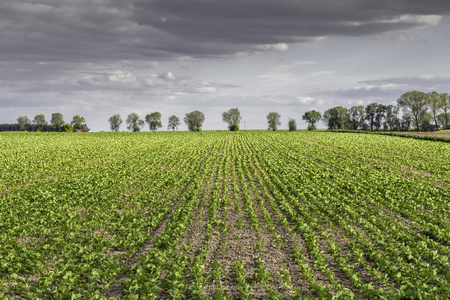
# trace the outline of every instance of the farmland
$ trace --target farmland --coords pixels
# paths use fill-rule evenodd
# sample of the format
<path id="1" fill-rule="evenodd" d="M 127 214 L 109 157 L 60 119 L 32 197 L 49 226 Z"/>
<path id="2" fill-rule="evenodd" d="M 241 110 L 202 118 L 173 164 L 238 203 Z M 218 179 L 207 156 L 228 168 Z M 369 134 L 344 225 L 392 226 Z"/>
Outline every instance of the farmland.
<path id="1" fill-rule="evenodd" d="M 345 133 L 244 131 L 228 132 L 93 133 L 89 134 L 30 133 L 0 133 L 0 293 L 7 298 L 38 298 L 145 299 L 164 298 L 215 299 L 258 298 L 268 299 L 353 298 L 445 299 L 450 291 L 450 144 L 386 136 Z"/>

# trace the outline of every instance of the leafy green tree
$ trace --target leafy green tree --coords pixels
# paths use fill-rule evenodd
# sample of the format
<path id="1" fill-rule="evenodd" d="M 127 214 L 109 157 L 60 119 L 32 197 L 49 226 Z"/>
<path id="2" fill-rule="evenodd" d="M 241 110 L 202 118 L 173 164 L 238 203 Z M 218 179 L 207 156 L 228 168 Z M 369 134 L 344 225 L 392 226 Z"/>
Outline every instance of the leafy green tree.
<path id="1" fill-rule="evenodd" d="M 80 129 L 82 124 L 86 122 L 85 118 L 78 115 L 74 115 L 71 124 L 74 130 L 75 129 Z"/>
<path id="2" fill-rule="evenodd" d="M 154 113 L 147 114 L 145 118 L 145 120 L 148 124 L 151 131 L 156 131 L 157 129 L 162 127 L 161 118 L 161 113 L 157 112 L 152 112 Z"/>
<path id="3" fill-rule="evenodd" d="M 63 119 L 63 115 L 60 113 L 53 113 L 51 117 L 51 119 L 50 123 L 52 124 L 55 131 L 60 131 L 62 126 L 66 123 L 64 121 Z"/>
<path id="4" fill-rule="evenodd" d="M 288 127 L 289 127 L 289 131 L 296 131 L 297 127 L 296 120 L 291 118 L 289 118 Z"/>
<path id="5" fill-rule="evenodd" d="M 365 111 L 364 106 L 360 105 L 361 106 L 352 106 L 349 110 L 348 112 L 350 116 L 352 127 L 351 125 L 351 129 L 355 130 L 364 128 L 365 116 Z"/>
<path id="6" fill-rule="evenodd" d="M 279 125 L 280 127 L 281 123 L 281 115 L 277 112 L 271 112 L 265 117 L 267 118 L 268 126 L 268 130 L 271 130 L 276 131 Z"/>
<path id="7" fill-rule="evenodd" d="M 449 129 L 450 109 L 450 98 L 449 94 L 445 93 L 441 93 L 440 96 L 440 106 L 444 114 L 445 118 L 444 122 L 442 123 L 444 128 L 445 129 Z"/>
<path id="8" fill-rule="evenodd" d="M 411 91 L 403 94 L 397 101 L 398 105 L 404 109 L 407 112 L 411 113 L 412 119 L 417 131 L 420 131 L 420 124 L 421 124 L 428 107 L 427 106 L 427 94 L 423 92 L 417 91 Z"/>
<path id="9" fill-rule="evenodd" d="M 304 113 L 303 117 L 302 115 L 302 120 L 306 121 L 308 124 L 308 130 L 315 130 L 316 128 L 315 123 L 319 121 L 322 118 L 321 113 L 315 110 L 311 110 Z"/>
<path id="10" fill-rule="evenodd" d="M 114 114 L 116 115 L 111 116 L 108 120 L 110 124 L 110 128 L 112 132 L 113 131 L 118 132 L 121 124 L 122 124 L 123 120 L 122 120 L 120 115 L 118 114 Z"/>
<path id="11" fill-rule="evenodd" d="M 341 106 L 339 106 L 326 110 L 328 111 L 325 111 L 322 117 L 322 121 L 327 125 L 328 129 L 348 129 L 351 127 L 350 116 L 347 109 Z"/>
<path id="12" fill-rule="evenodd" d="M 192 131 L 201 131 L 201 128 L 205 119 L 205 117 L 203 113 L 197 110 L 196 110 L 186 114 L 185 115 L 184 121 L 187 125 L 189 130 Z"/>
<path id="13" fill-rule="evenodd" d="M 19 130 L 21 131 L 25 131 L 30 123 L 30 121 L 27 116 L 20 116 L 17 118 L 17 122 L 19 125 Z"/>
<path id="14" fill-rule="evenodd" d="M 169 117 L 168 122 L 168 129 L 172 129 L 173 131 L 178 128 L 178 127 L 181 123 L 180 120 L 177 116 L 173 115 Z"/>
<path id="15" fill-rule="evenodd" d="M 33 120 L 33 124 L 36 126 L 38 131 L 42 131 L 43 130 L 45 125 L 47 125 L 47 122 L 45 120 L 45 115 L 43 114 L 39 114 L 35 116 Z"/>
<path id="16" fill-rule="evenodd" d="M 138 117 L 140 116 L 136 113 L 134 112 L 129 114 L 126 121 L 127 125 L 127 129 L 133 132 L 139 132 L 142 127 L 144 126 L 145 122 Z"/>
<path id="17" fill-rule="evenodd" d="M 431 112 L 433 120 L 434 120 L 435 124 L 435 130 L 439 130 L 437 116 L 442 106 L 441 98 L 440 94 L 434 91 L 430 93 L 428 93 L 426 98 L 427 104 Z"/>
<path id="18" fill-rule="evenodd" d="M 239 125 L 242 118 L 238 109 L 239 108 L 230 108 L 227 112 L 223 112 L 222 117 L 224 122 L 228 123 L 228 129 L 231 131 L 235 131 L 239 130 Z"/>

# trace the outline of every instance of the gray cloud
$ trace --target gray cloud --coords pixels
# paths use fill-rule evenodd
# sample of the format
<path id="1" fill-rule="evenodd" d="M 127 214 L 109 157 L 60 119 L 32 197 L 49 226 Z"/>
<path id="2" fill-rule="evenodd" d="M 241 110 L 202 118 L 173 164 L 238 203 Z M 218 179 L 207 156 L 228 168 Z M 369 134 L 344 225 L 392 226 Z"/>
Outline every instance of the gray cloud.
<path id="1" fill-rule="evenodd" d="M 373 80 L 362 81 L 358 83 L 370 89 L 371 88 L 376 87 L 386 89 L 395 89 L 400 88 L 404 90 L 419 90 L 424 91 L 446 89 L 450 86 L 450 76 L 423 75 L 420 76 L 402 77 L 381 79 Z"/>
<path id="2" fill-rule="evenodd" d="M 318 0 L 314 1 L 266 0 L 231 0 L 225 1 L 185 0 L 124 1 L 112 0 L 92 1 L 88 0 L 72 1 L 68 0 L 12 1 L 0 3 L 0 60 L 7 61 L 86 61 L 152 59 L 167 59 L 180 55 L 200 57 L 232 55 L 240 52 L 268 50 L 273 51 L 281 48 L 273 45 L 307 42 L 326 36 L 360 36 L 375 35 L 437 24 L 439 15 L 450 13 L 450 1 L 375 1 L 368 0 L 362 1 L 346 0 L 336 1 Z"/>
<path id="3" fill-rule="evenodd" d="M 321 0 L 311 1 L 296 1 L 282 0 L 278 1 L 260 0 L 239 1 L 241 0 L 219 1 L 195 0 L 191 1 L 176 0 L 172 1 L 163 0 L 149 1 L 137 1 L 135 5 L 136 13 L 132 15 L 136 17 L 138 24 L 158 29 L 183 41 L 182 45 L 177 50 L 181 52 L 188 52 L 194 48 L 198 49 L 195 53 L 202 55 L 206 52 L 212 54 L 220 54 L 231 51 L 249 51 L 249 48 L 260 45 L 309 42 L 324 36 L 361 36 L 376 35 L 436 24 L 440 19 L 439 15 L 450 13 L 450 4 L 443 1 L 432 1 L 435 3 L 427 3 L 416 1 L 356 1 L 352 0 L 334 1 Z M 209 47 L 204 48 L 206 41 Z"/>
<path id="4" fill-rule="evenodd" d="M 250 54 L 287 50 L 290 44 L 317 40 L 326 36 L 347 35 L 351 36 L 376 35 L 435 24 L 440 20 L 438 14 L 450 13 L 450 1 L 373 1 L 369 0 L 361 1 L 348 0 L 334 1 L 246 0 L 211 1 L 201 0 L 155 0 L 151 1 L 89 0 L 42 0 L 38 1 L 8 0 L 0 2 L 0 86 L 23 91 L 34 92 L 49 88 L 54 90 L 81 89 L 86 88 L 104 90 L 108 84 L 108 89 L 136 89 L 143 86 L 143 82 L 114 78 L 116 70 L 127 72 L 152 61 L 170 61 L 182 57 L 220 57 L 246 53 Z M 178 82 L 178 87 L 172 90 L 180 92 L 180 85 L 192 92 L 214 92 L 214 87 Z"/>
<path id="5" fill-rule="evenodd" d="M 209 82 L 185 77 L 178 77 L 171 72 L 160 74 L 153 74 L 150 76 L 142 76 L 136 75 L 130 72 L 116 71 L 114 72 L 102 73 L 84 76 L 78 79 L 75 84 L 79 90 L 111 90 L 124 91 L 128 90 L 135 94 L 142 93 L 157 95 L 170 95 L 174 96 L 188 94 L 216 94 L 220 89 L 227 88 L 233 88 L 238 86 L 233 85 Z"/>
<path id="6" fill-rule="evenodd" d="M 360 81 L 353 87 L 343 89 L 327 90 L 318 91 L 310 95 L 311 99 L 326 99 L 327 105 L 342 105 L 346 103 L 357 104 L 355 103 L 367 104 L 376 101 L 383 103 L 394 102 L 404 93 L 408 91 L 417 90 L 427 92 L 435 91 L 440 92 L 447 92 L 450 85 L 450 76 L 443 76 L 421 75 L 421 76 L 386 78 L 372 80 Z"/>

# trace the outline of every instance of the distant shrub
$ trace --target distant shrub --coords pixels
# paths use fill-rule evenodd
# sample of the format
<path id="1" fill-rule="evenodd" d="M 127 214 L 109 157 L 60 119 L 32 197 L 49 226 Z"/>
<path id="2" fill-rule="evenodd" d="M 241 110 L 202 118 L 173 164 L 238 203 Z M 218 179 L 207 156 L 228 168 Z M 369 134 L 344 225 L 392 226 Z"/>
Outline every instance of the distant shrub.
<path id="1" fill-rule="evenodd" d="M 429 120 L 423 120 L 420 125 L 421 130 L 426 132 L 430 131 L 434 131 L 435 128 L 434 127 L 430 122 Z"/>
<path id="2" fill-rule="evenodd" d="M 62 126 L 61 125 L 60 131 L 63 132 L 73 132 L 73 126 L 70 124 L 67 123 L 65 124 Z"/>
<path id="3" fill-rule="evenodd" d="M 307 127 L 308 131 L 312 131 L 317 130 L 316 126 L 313 124 L 311 125 L 310 125 Z"/>
<path id="4" fill-rule="evenodd" d="M 194 126 L 192 129 L 193 132 L 201 132 L 202 131 L 201 127 Z"/>
<path id="5" fill-rule="evenodd" d="M 288 125 L 289 129 L 289 131 L 296 131 L 297 127 L 295 119 L 289 119 Z"/>
<path id="6" fill-rule="evenodd" d="M 238 131 L 239 129 L 239 125 L 236 123 L 235 123 L 229 127 L 229 130 L 232 131 Z"/>

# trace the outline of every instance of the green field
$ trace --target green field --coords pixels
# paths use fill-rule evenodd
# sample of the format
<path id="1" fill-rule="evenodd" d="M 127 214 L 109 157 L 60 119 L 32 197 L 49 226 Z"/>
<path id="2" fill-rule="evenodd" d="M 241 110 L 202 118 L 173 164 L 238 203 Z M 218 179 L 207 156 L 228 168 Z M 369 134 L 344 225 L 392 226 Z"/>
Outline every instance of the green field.
<path id="1" fill-rule="evenodd" d="M 134 299 L 168 298 L 175 299 L 229 299 L 246 298 L 267 299 L 350 298 L 409 299 L 447 299 L 450 289 L 450 144 L 379 135 L 321 132 L 224 131 L 220 132 L 100 133 L 78 134 L 48 133 L 0 133 L 0 298 L 27 299 L 91 299 L 95 298 Z"/>

